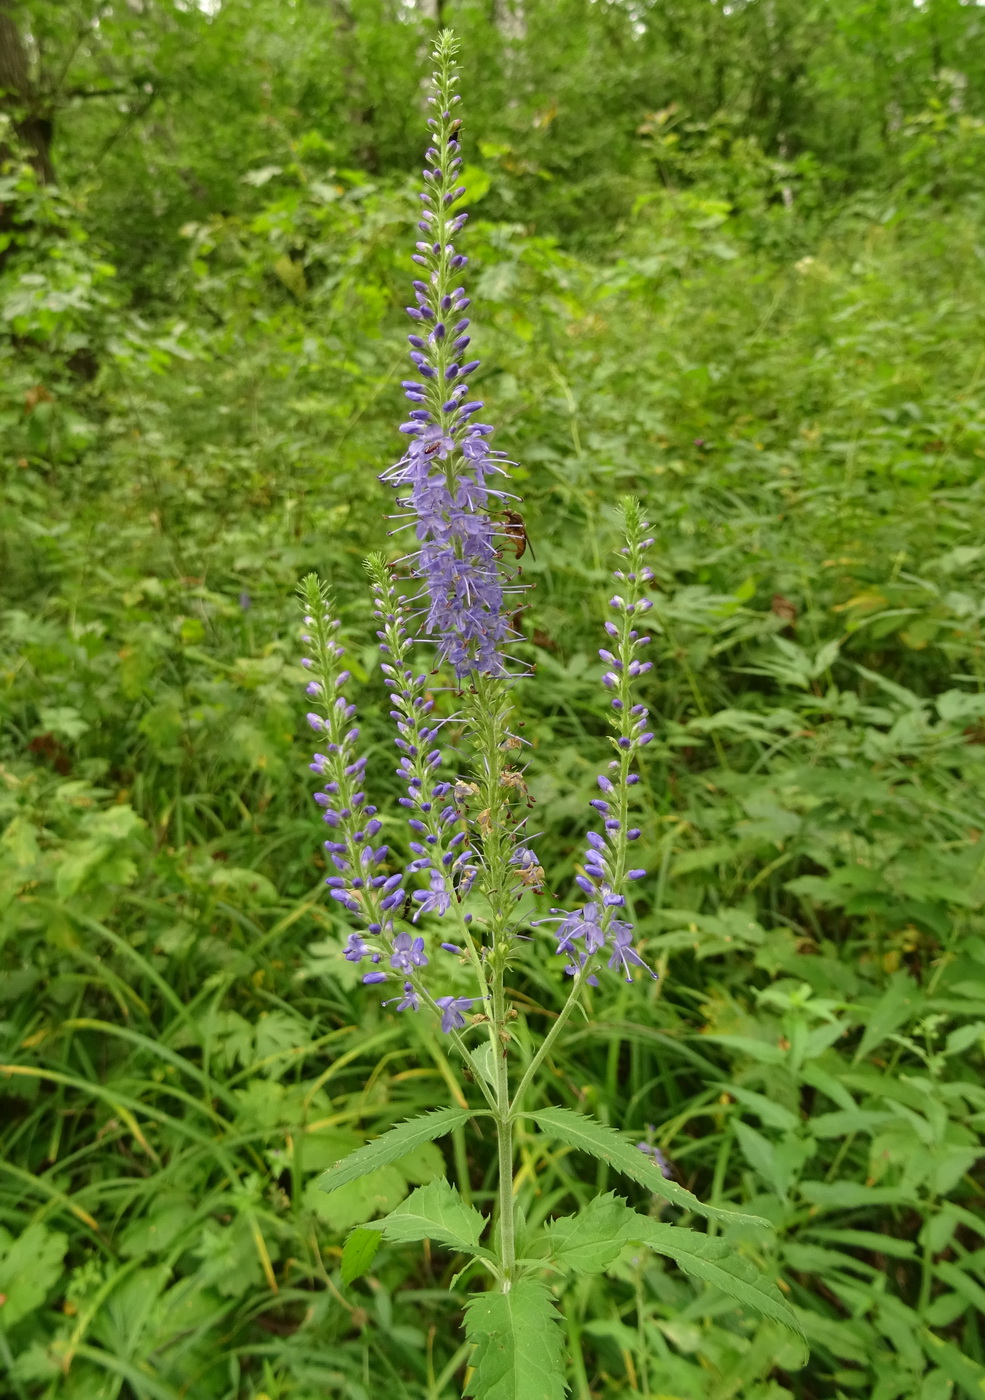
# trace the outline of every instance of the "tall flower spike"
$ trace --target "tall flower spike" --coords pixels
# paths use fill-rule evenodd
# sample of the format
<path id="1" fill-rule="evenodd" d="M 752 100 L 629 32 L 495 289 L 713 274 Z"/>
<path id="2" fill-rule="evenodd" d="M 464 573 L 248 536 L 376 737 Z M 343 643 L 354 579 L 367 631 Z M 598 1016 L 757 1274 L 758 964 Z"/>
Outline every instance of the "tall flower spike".
<path id="1" fill-rule="evenodd" d="M 633 682 L 653 667 L 638 655 L 651 640 L 633 625 L 653 606 L 642 594 L 654 576 L 644 557 L 653 540 L 644 536 L 649 527 L 636 500 L 623 501 L 626 544 L 622 551 L 627 567 L 615 570 L 615 577 L 624 591 L 608 600 L 615 617 L 604 624 L 610 644 L 598 652 L 605 668 L 601 683 L 611 693 L 610 724 L 615 755 L 597 781 L 599 795 L 590 801 L 600 830 L 589 830 L 583 870 L 574 880 L 591 902 L 572 912 L 552 910 L 557 919 L 558 953 L 570 957 L 565 971 L 574 976 L 597 953 L 609 946 L 608 968 L 621 970 L 631 982 L 633 967 L 639 966 L 655 976 L 632 947 L 632 925 L 615 912 L 624 909 L 626 883 L 643 878 L 647 871 L 630 865 L 629 847 L 640 837 L 640 829 L 629 825 L 629 789 L 639 783 L 639 775 L 631 770 L 635 757 L 652 739 L 646 706 L 633 701 Z"/>
<path id="2" fill-rule="evenodd" d="M 414 324 L 410 356 L 419 377 L 404 381 L 405 395 L 414 406 L 400 429 L 411 438 L 405 455 L 380 477 L 402 492 L 397 502 L 410 509 L 418 547 L 407 558 L 427 600 L 424 632 L 436 640 L 440 653 L 461 680 L 473 671 L 498 676 L 506 673 L 502 646 L 513 633 L 506 613 L 495 526 L 490 512 L 507 493 L 489 484 L 491 479 L 507 475 L 505 454 L 491 449 L 486 440 L 492 426 L 473 421 L 484 403 L 470 397 L 468 381 L 481 362 L 467 358 L 469 319 L 463 315 L 470 303 L 458 278 L 468 259 L 451 242 L 469 217 L 451 210 L 466 192 L 458 182 L 462 164 L 455 39 L 446 30 L 435 43 L 429 123 L 430 133 L 419 229 L 422 235 L 412 256 L 422 274 L 413 284 L 415 304 L 406 309 Z"/>

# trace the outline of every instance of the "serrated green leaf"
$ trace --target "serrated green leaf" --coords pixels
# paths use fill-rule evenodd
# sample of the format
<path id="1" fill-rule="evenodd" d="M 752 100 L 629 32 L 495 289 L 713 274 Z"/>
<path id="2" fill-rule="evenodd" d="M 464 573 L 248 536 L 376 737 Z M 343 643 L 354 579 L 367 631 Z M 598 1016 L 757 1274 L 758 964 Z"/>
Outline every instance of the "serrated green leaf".
<path id="1" fill-rule="evenodd" d="M 686 1272 L 709 1283 L 730 1296 L 804 1336 L 797 1318 L 774 1284 L 723 1239 L 700 1234 L 684 1227 L 667 1225 L 635 1212 L 619 1197 L 609 1193 L 595 1199 L 583 1213 L 553 1222 L 547 1229 L 555 1262 L 584 1274 L 600 1272 L 617 1257 L 626 1242 L 639 1242 L 672 1259 Z"/>
<path id="2" fill-rule="evenodd" d="M 667 1225 L 637 1214 L 634 1223 L 625 1228 L 633 1232 L 633 1237 L 655 1251 L 672 1259 L 687 1273 L 708 1283 L 743 1304 L 782 1324 L 804 1338 L 803 1330 L 797 1317 L 776 1286 L 751 1263 L 736 1252 L 734 1246 L 720 1238 L 699 1234 L 682 1227 Z"/>
<path id="3" fill-rule="evenodd" d="M 425 1143 L 444 1135 L 474 1115 L 472 1110 L 445 1108 L 408 1120 L 347 1156 L 326 1171 L 318 1180 L 319 1188 L 324 1191 L 333 1191 L 383 1166 L 397 1161 Z"/>
<path id="4" fill-rule="evenodd" d="M 465 1202 L 457 1190 L 443 1179 L 437 1179 L 412 1191 L 404 1202 L 381 1221 L 378 1226 L 389 1240 L 404 1243 L 430 1238 L 460 1252 L 475 1252 L 478 1248 L 479 1239 L 486 1222 L 483 1216 L 473 1207 Z"/>
<path id="5" fill-rule="evenodd" d="M 626 1243 L 625 1230 L 628 1218 L 636 1217 L 623 1201 L 611 1192 L 594 1199 L 582 1213 L 559 1218 L 551 1222 L 546 1232 L 551 1258 L 558 1265 L 582 1275 L 601 1273 L 616 1259 Z"/>
<path id="6" fill-rule="evenodd" d="M 653 1193 L 682 1209 L 727 1222 L 771 1228 L 768 1222 L 759 1217 L 704 1204 L 689 1191 L 664 1177 L 661 1171 L 650 1159 L 615 1130 L 588 1117 L 563 1108 L 550 1108 L 522 1115 L 533 1119 L 545 1135 L 599 1158 L 649 1189 Z"/>
<path id="7" fill-rule="evenodd" d="M 343 1284 L 347 1286 L 367 1272 L 371 1265 L 381 1242 L 381 1232 L 377 1229 L 357 1228 L 350 1233 L 343 1249 L 341 1263 L 341 1276 Z"/>
<path id="8" fill-rule="evenodd" d="M 563 1373 L 563 1332 L 559 1316 L 547 1286 L 541 1280 L 526 1278 L 518 1281 L 509 1292 L 490 1292 L 477 1295 L 468 1301 L 466 1315 L 466 1336 L 475 1348 L 472 1360 L 474 1370 L 464 1393 L 485 1400 L 563 1400 L 566 1389 Z"/>

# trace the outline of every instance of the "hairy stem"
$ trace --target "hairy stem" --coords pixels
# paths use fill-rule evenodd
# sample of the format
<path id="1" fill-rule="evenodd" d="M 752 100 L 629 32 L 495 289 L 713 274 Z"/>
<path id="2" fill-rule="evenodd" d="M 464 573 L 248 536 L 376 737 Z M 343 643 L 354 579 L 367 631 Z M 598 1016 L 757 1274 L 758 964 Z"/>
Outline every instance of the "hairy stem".
<path id="1" fill-rule="evenodd" d="M 522 1106 L 523 1096 L 555 1042 L 575 1006 L 579 993 L 590 968 L 590 964 L 586 964 L 575 976 L 565 1004 L 524 1073 L 509 1108 L 511 1118 L 516 1117 Z"/>
<path id="2" fill-rule="evenodd" d="M 513 1169 L 513 1134 L 509 1086 L 508 1062 L 505 1031 L 505 1003 L 502 965 L 496 968 L 493 990 L 493 1057 L 494 1061 L 497 1109 L 499 1225 L 503 1286 L 503 1291 L 508 1291 L 512 1285 L 515 1268 L 515 1219 Z"/>

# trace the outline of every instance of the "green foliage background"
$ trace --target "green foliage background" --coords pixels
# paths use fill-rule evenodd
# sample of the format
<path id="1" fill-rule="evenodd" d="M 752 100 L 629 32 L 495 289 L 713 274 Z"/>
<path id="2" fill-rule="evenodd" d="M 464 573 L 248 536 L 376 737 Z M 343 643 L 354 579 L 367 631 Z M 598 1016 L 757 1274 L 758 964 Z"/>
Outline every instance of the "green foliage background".
<path id="1" fill-rule="evenodd" d="M 472 214 L 468 237 L 483 395 L 526 498 L 529 680 L 520 687 L 540 848 L 552 891 L 565 898 L 604 739 L 596 651 L 619 493 L 639 494 L 655 526 L 657 642 L 646 698 L 660 719 L 645 784 L 638 927 L 659 983 L 598 988 L 591 1019 L 563 1036 L 543 1098 L 654 1139 L 698 1196 L 770 1217 L 776 1238 L 732 1229 L 729 1244 L 778 1280 L 814 1346 L 806 1368 L 780 1330 L 662 1262 L 627 1251 L 601 1274 L 553 1289 L 566 1321 L 572 1394 L 691 1400 L 981 1400 L 985 1375 L 981 1142 L 985 1116 L 985 673 L 984 12 L 959 0 L 621 4 L 547 0 L 496 4 L 443 4 L 464 42 Z M 419 1018 L 393 1018 L 339 954 L 344 925 L 323 898 L 292 590 L 312 568 L 330 577 L 344 608 L 379 789 L 396 784 L 360 559 L 386 541 L 378 471 L 394 457 L 427 36 L 439 17 L 390 0 L 30 3 L 0 6 L 23 46 L 25 82 L 5 95 L 0 226 L 2 513 L 0 520 L 0 1037 L 0 1364 L 16 1400 L 299 1400 L 460 1395 L 467 1361 L 454 1254 L 382 1245 L 367 1281 L 342 1284 L 343 1236 L 447 1167 L 468 1202 L 487 1205 L 493 1160 L 471 1129 L 325 1197 L 311 1183 L 338 1155 L 418 1110 L 461 1101 L 442 1043 Z M 612 1185 L 602 1168 L 532 1136 L 521 1142 L 523 1207 L 535 1224 Z M 561 971 L 538 945 L 516 969 L 516 1001 L 535 1036 L 559 1002 Z M 58 184 L 41 183 L 34 117 L 42 119 Z"/>

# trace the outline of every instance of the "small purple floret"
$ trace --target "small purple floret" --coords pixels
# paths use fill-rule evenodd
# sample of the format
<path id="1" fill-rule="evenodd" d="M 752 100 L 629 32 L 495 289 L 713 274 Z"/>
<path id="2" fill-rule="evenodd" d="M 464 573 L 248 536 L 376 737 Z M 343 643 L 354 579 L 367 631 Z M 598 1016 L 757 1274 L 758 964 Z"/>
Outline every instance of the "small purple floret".
<path id="1" fill-rule="evenodd" d="M 443 1032 L 447 1033 L 465 1026 L 465 1019 L 462 1013 L 470 1008 L 473 1003 L 483 999 L 478 997 L 460 997 L 446 996 L 436 999 L 436 1005 L 442 1008 L 441 1023 L 441 1028 Z"/>

